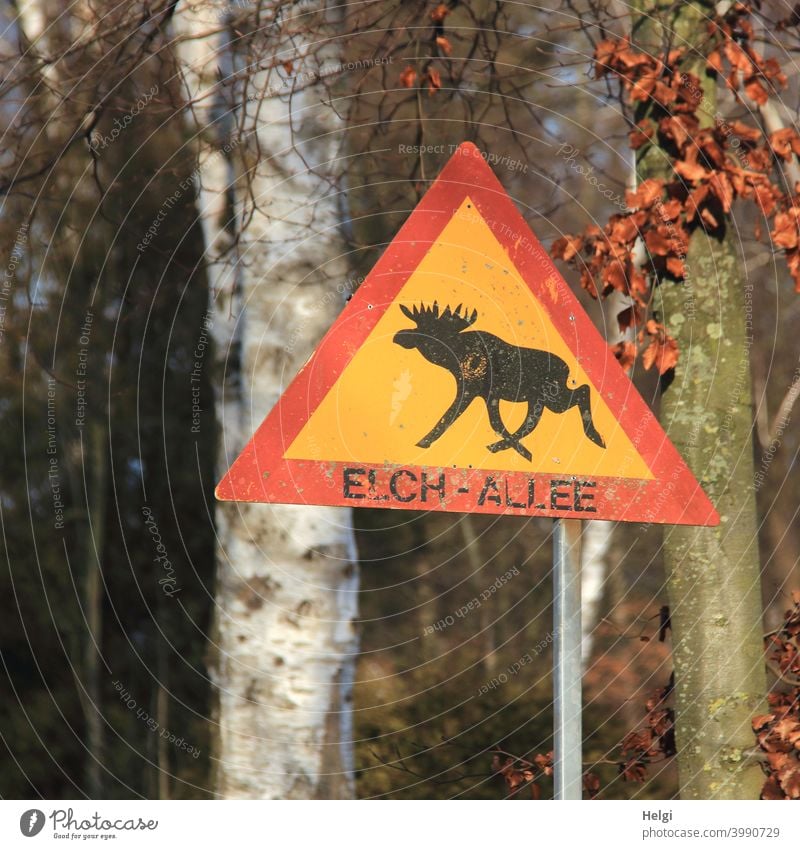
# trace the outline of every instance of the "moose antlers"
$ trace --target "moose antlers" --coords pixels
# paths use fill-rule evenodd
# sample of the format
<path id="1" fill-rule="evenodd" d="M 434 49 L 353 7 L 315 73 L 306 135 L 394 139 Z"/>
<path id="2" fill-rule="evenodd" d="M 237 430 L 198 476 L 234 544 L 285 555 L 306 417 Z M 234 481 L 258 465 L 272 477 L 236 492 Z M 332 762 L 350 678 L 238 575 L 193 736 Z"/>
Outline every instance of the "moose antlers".
<path id="1" fill-rule="evenodd" d="M 420 327 L 424 325 L 430 327 L 438 325 L 446 325 L 457 332 L 465 329 L 475 323 L 479 314 L 475 308 L 470 315 L 468 308 L 462 313 L 462 303 L 453 309 L 448 305 L 441 312 L 437 301 L 431 306 L 426 306 L 421 303 L 419 307 L 415 306 L 411 309 L 401 304 L 400 308 L 403 313 Z"/>

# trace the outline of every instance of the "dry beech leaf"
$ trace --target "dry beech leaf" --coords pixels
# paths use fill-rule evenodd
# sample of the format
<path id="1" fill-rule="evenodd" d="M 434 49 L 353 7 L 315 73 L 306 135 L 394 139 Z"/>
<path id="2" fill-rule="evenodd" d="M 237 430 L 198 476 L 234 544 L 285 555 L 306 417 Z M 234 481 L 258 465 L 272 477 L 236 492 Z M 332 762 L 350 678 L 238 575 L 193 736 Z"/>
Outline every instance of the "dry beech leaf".
<path id="1" fill-rule="evenodd" d="M 414 86 L 417 78 L 417 71 L 409 64 L 403 71 L 400 76 L 400 81 L 403 87 L 410 88 Z"/>
<path id="2" fill-rule="evenodd" d="M 436 43 L 437 45 L 444 55 L 449 56 L 452 52 L 452 46 L 450 42 L 446 37 L 442 36 L 436 36 Z"/>
<path id="3" fill-rule="evenodd" d="M 442 23 L 450 12 L 450 9 L 444 4 L 438 4 L 430 13 L 431 20 L 435 23 Z"/>
<path id="4" fill-rule="evenodd" d="M 427 72 L 428 90 L 429 94 L 432 94 L 436 91 L 441 88 L 441 78 L 439 72 L 433 68 L 429 68 Z"/>

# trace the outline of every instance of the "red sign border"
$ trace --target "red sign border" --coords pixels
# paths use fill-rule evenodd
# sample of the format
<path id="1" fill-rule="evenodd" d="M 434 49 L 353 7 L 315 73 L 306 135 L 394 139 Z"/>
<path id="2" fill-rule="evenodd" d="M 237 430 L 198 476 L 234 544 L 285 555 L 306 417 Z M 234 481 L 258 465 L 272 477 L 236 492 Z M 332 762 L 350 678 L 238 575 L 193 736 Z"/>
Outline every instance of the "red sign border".
<path id="1" fill-rule="evenodd" d="M 696 525 L 718 525 L 720 516 L 611 352 L 607 345 L 476 146 L 467 142 L 461 144 L 316 349 L 215 489 L 217 499 L 234 501 L 471 512 Z M 607 483 L 605 491 L 583 501 L 576 497 L 570 508 L 564 487 L 576 478 L 551 474 L 413 466 L 378 466 L 368 463 L 285 459 L 283 455 L 402 288 L 467 196 L 474 204 L 624 430 L 654 475 L 654 480 L 592 477 L 590 481 Z M 428 485 L 409 502 L 389 496 L 385 486 L 392 472 L 397 472 L 396 483 L 427 479 Z M 443 499 L 436 488 L 444 474 L 447 485 Z M 344 470 L 351 469 L 349 487 L 343 487 Z M 483 503 L 477 503 L 477 494 L 485 489 Z M 554 489 L 561 494 L 550 502 Z"/>

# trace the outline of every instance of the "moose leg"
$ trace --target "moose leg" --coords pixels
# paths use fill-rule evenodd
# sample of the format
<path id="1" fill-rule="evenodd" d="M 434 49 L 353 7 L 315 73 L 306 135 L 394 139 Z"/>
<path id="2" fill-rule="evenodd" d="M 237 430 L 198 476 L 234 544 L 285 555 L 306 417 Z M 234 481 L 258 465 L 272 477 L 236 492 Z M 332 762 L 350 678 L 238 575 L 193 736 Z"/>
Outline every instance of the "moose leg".
<path id="1" fill-rule="evenodd" d="M 435 441 L 441 437 L 446 431 L 466 409 L 474 398 L 475 394 L 459 393 L 451 405 L 430 432 L 417 443 L 417 447 L 428 448 Z"/>
<path id="2" fill-rule="evenodd" d="M 533 459 L 529 450 L 518 441 L 534 428 L 541 414 L 541 410 L 539 410 L 536 420 L 527 431 L 523 431 L 531 415 L 530 406 L 527 420 L 516 434 L 511 434 L 505 426 L 502 420 L 499 409 L 499 398 L 492 398 L 487 401 L 487 407 L 490 423 L 494 431 L 503 438 L 499 441 L 488 446 L 488 450 L 494 453 L 507 449 L 512 448 L 529 462 Z"/>
<path id="3" fill-rule="evenodd" d="M 592 418 L 590 404 L 590 393 L 589 386 L 585 384 L 574 390 L 565 391 L 559 395 L 552 396 L 548 399 L 547 406 L 552 410 L 559 413 L 564 412 L 574 406 L 578 406 L 581 416 L 582 424 L 586 437 L 602 448 L 606 447 L 604 440 L 595 427 Z"/>

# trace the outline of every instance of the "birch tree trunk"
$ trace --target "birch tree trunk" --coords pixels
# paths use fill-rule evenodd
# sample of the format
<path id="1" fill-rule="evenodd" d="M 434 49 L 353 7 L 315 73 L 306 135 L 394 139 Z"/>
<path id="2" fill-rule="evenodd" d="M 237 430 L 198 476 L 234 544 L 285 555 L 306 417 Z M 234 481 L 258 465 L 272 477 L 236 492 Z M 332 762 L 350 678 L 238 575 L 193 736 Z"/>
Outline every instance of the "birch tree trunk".
<path id="1" fill-rule="evenodd" d="M 687 282 L 681 285 L 666 283 L 659 288 L 658 299 L 670 333 L 677 339 L 682 353 L 673 382 L 662 396 L 662 420 L 667 433 L 703 485 L 722 518 L 718 528 L 675 527 L 665 529 L 664 551 L 673 634 L 676 704 L 676 730 L 681 798 L 757 799 L 764 779 L 760 767 L 746 755 L 754 744 L 750 719 L 763 710 L 766 685 L 762 649 L 762 618 L 752 453 L 752 414 L 749 352 L 751 347 L 748 291 L 728 226 L 725 238 L 717 238 L 699 228 L 692 235 L 687 257 Z M 645 2 L 638 7 L 650 15 L 661 8 L 668 39 L 677 38 L 696 57 L 690 70 L 703 79 L 705 106 L 701 116 L 711 122 L 716 113 L 717 87 L 704 71 L 705 25 L 710 6 L 691 1 L 674 6 Z M 652 18 L 638 29 L 638 46 L 658 56 L 664 44 Z M 663 175 L 665 154 L 656 148 L 644 163 L 644 177 Z"/>
<path id="2" fill-rule="evenodd" d="M 219 474 L 227 468 L 264 418 L 342 306 L 348 269 L 340 226 L 337 148 L 344 125 L 319 77 L 335 67 L 338 55 L 333 18 L 323 3 L 226 4 L 195 0 L 180 8 L 175 21 L 183 40 L 179 50 L 202 144 L 199 167 L 200 203 L 211 274 L 221 448 Z M 354 795 L 351 720 L 352 681 L 358 644 L 354 621 L 357 610 L 358 574 L 350 510 L 332 508 L 235 504 L 215 505 L 219 541 L 214 638 L 209 667 L 217 692 L 216 791 L 225 798 L 346 798 Z"/>

